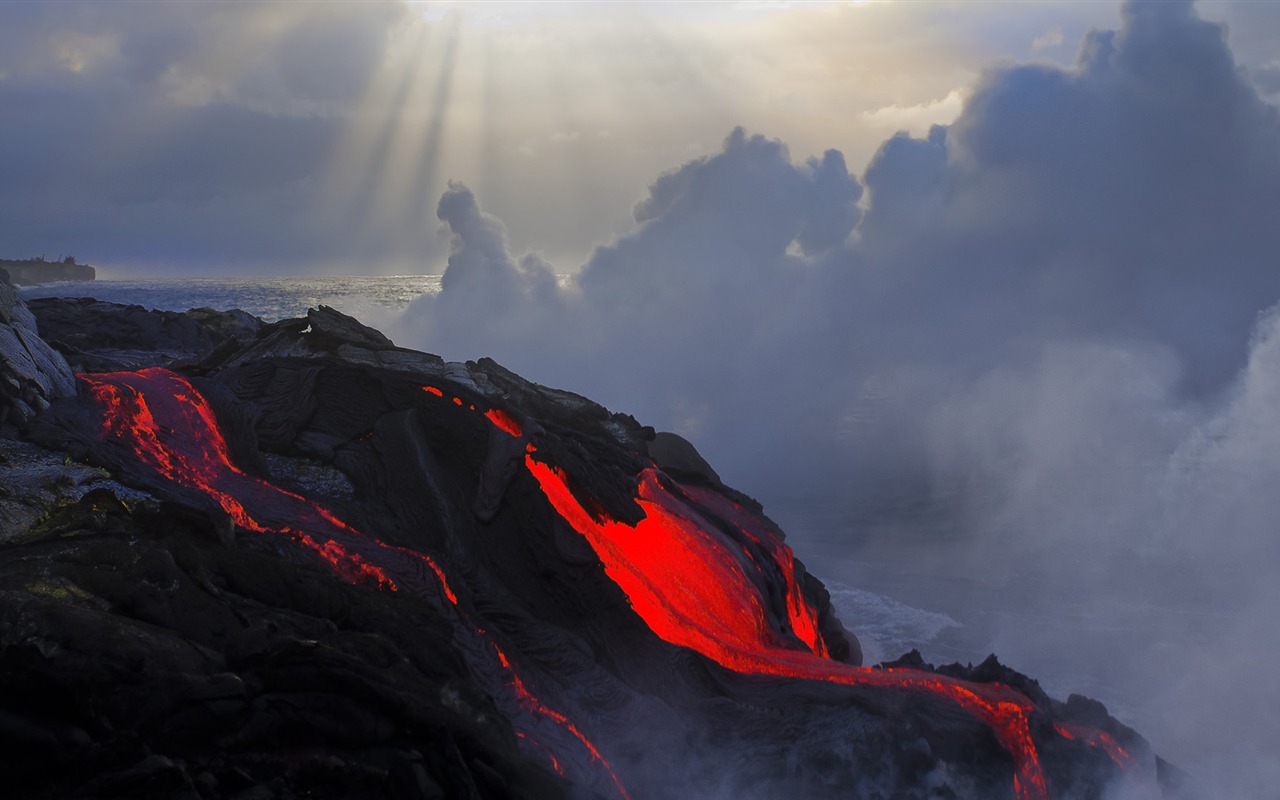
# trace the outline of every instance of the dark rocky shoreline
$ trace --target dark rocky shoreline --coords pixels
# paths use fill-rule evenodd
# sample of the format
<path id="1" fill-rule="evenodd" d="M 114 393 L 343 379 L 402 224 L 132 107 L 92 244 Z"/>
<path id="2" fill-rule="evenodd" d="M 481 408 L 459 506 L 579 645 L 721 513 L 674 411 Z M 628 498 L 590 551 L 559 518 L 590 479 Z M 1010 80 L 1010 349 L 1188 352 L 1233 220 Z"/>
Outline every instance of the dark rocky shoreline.
<path id="1" fill-rule="evenodd" d="M 15 797 L 391 797 L 395 798 L 714 797 L 990 798 L 1015 796 L 1013 760 L 988 724 L 942 697 L 874 685 L 841 685 L 736 671 L 654 635 L 587 542 L 556 512 L 524 463 L 534 454 L 572 478 L 572 493 L 596 520 L 639 521 L 637 476 L 656 462 L 662 484 L 754 563 L 767 622 L 790 647 L 805 648 L 787 619 L 793 594 L 756 539 L 736 531 L 716 509 L 729 502 L 768 535 L 782 536 L 755 501 L 724 486 L 691 446 L 575 395 L 530 383 L 489 360 L 459 364 L 395 346 L 381 334 L 328 308 L 270 325 L 238 312 L 157 312 L 88 300 L 38 300 L 28 308 L 0 286 L 0 469 L 8 474 L 0 505 L 0 780 Z M 1051 797 L 1100 798 L 1118 781 L 1158 794 L 1173 774 L 1137 735 L 1087 699 L 1051 700 L 1031 681 L 994 661 L 935 670 L 908 657 L 893 665 L 917 675 L 1012 687 L 1029 709 L 1030 735 Z M 226 445 L 234 485 L 246 487 L 232 504 L 202 490 L 203 466 L 163 473 L 137 449 L 150 440 L 107 434 L 104 399 L 133 385 L 191 387 L 174 414 L 204 401 Z M 814 615 L 819 643 L 835 661 L 858 662 L 857 639 L 837 621 L 822 584 L 796 563 L 796 591 Z M 210 452 L 184 444 L 175 423 L 160 422 L 151 434 L 179 455 Z M 1126 766 L 1072 732 L 1089 730 L 1119 743 L 1134 762 Z M 73 372 L 127 374 L 109 386 Z M 157 421 L 167 409 L 148 394 Z"/>
<path id="2" fill-rule="evenodd" d="M 77 263 L 73 256 L 57 261 L 46 261 L 42 258 L 22 259 L 0 259 L 0 272 L 3 272 L 7 281 L 22 286 L 32 286 L 58 282 L 81 281 L 91 281 L 96 279 L 96 269 L 91 266 Z"/>

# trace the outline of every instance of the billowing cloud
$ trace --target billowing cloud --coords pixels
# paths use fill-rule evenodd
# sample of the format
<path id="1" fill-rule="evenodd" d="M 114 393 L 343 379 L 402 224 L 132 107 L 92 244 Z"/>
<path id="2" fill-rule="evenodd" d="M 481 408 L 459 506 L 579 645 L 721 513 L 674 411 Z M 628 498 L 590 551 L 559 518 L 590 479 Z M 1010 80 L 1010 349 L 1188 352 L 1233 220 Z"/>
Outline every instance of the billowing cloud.
<path id="1" fill-rule="evenodd" d="M 795 163 L 782 143 L 736 130 L 717 152 L 658 177 L 635 211 L 634 229 L 595 250 L 571 287 L 553 286 L 544 261 L 514 259 L 498 224 L 461 185 L 447 192 L 438 211 L 456 241 L 443 294 L 420 302 L 401 322 L 395 338 L 456 358 L 490 355 L 538 380 L 575 389 L 693 439 L 726 478 L 766 499 L 802 492 L 846 504 L 847 519 L 876 520 L 873 528 L 851 530 L 843 547 L 892 552 L 887 536 L 930 543 L 912 569 L 966 575 L 1000 595 L 1021 624 L 983 628 L 988 642 L 1062 691 L 1082 688 L 1111 700 L 1175 759 L 1246 797 L 1275 784 L 1280 731 L 1280 687 L 1262 668 L 1279 654 L 1268 626 L 1280 609 L 1275 583 L 1277 507 L 1268 488 L 1280 474 L 1274 439 L 1280 346 L 1272 307 L 1279 301 L 1280 135 L 1275 112 L 1233 60 L 1221 27 L 1199 19 L 1188 3 L 1130 2 L 1118 30 L 1089 33 L 1074 67 L 1004 65 L 984 73 L 952 125 L 886 140 L 858 181 L 837 152 Z M 947 519 L 948 531 L 929 540 L 923 517 Z M 981 602 L 960 594 L 961 607 L 981 611 Z M 1056 625 L 1028 624 L 1041 609 Z"/>
<path id="2" fill-rule="evenodd" d="M 710 413 L 712 404 L 726 393 L 738 394 L 738 403 L 762 410 L 788 391 L 790 360 L 780 345 L 799 335 L 788 332 L 814 320 L 794 317 L 817 259 L 839 250 L 860 218 L 861 186 L 835 150 L 797 165 L 781 143 L 736 130 L 726 140 L 720 154 L 695 160 L 658 178 L 635 210 L 636 231 L 598 248 L 573 284 L 561 290 L 552 281 L 549 268 L 533 255 L 518 261 L 507 252 L 502 224 L 479 209 L 470 190 L 456 184 L 440 201 L 439 215 L 452 231 L 454 245 L 442 295 L 422 298 L 402 322 L 401 335 L 453 356 L 488 353 L 542 380 L 602 396 L 628 398 L 617 406 L 691 434 L 734 436 L 735 422 Z"/>
<path id="3" fill-rule="evenodd" d="M 1001 69 L 986 77 L 955 124 L 939 140 L 946 151 L 945 165 L 925 144 L 890 143 L 867 170 L 873 209 L 864 233 L 874 259 L 901 262 L 917 273 L 927 263 L 927 284 L 959 278 L 966 288 L 982 293 L 970 307 L 994 335 L 1008 338 L 1032 326 L 1074 327 L 1098 335 L 1146 336 L 1177 349 L 1191 385 L 1214 388 L 1239 370 L 1256 313 L 1280 295 L 1280 280 L 1267 255 L 1280 180 L 1275 109 L 1261 101 L 1242 78 L 1223 42 L 1222 30 L 1192 17 L 1182 5 L 1127 6 L 1123 30 L 1092 33 L 1084 43 L 1077 71 L 1030 66 Z M 982 309 L 994 286 L 1016 301 Z M 876 203 L 878 192 L 891 195 L 889 208 Z M 905 185 L 918 190 L 902 197 Z"/>

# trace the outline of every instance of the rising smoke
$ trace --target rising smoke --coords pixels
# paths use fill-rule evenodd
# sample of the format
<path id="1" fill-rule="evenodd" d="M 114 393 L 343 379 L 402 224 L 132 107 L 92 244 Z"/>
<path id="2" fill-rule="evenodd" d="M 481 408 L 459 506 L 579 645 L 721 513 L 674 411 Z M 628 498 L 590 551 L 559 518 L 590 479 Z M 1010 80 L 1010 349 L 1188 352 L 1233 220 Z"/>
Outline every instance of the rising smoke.
<path id="1" fill-rule="evenodd" d="M 988 643 L 1016 666 L 1051 676 L 1054 692 L 1088 688 L 1149 736 L 1158 750 L 1206 780 L 1222 781 L 1231 796 L 1263 796 L 1280 782 L 1280 641 L 1273 622 L 1280 614 L 1280 312 L 1269 310 L 1280 298 L 1280 123 L 1232 59 L 1221 27 L 1198 19 L 1189 1 L 1126 4 L 1120 30 L 1091 32 L 1073 69 L 1034 65 L 996 67 L 983 76 L 955 123 L 918 140 L 901 133 L 883 144 L 859 181 L 836 150 L 796 164 L 782 143 L 735 130 L 719 151 L 658 177 L 636 208 L 633 231 L 596 249 L 570 286 L 558 286 L 552 267 L 536 256 L 512 257 L 500 221 L 484 212 L 468 188 L 453 183 L 438 208 L 455 241 L 441 295 L 419 299 L 393 331 L 396 340 L 459 359 L 490 355 L 540 382 L 570 388 L 693 440 L 726 480 L 769 503 L 784 497 L 838 498 L 858 520 L 881 513 L 874 546 L 892 552 L 892 504 L 943 509 L 951 532 L 932 547 L 939 575 L 960 572 L 1003 594 L 1006 603 L 1043 611 L 1049 625 L 988 626 Z M 870 536 L 855 524 L 847 530 L 846 552 L 855 558 Z"/>

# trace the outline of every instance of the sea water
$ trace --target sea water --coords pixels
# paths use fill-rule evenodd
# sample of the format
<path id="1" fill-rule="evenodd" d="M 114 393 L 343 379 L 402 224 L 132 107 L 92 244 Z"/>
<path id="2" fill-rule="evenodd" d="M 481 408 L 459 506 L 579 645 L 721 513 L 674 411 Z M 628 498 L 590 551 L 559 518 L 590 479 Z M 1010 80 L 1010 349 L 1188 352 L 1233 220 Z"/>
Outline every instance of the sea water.
<path id="1" fill-rule="evenodd" d="M 240 309 L 269 322 L 304 316 L 308 308 L 325 305 L 361 319 L 383 318 L 402 310 L 422 294 L 435 294 L 441 290 L 441 275 L 414 275 L 410 276 L 270 277 L 208 278 L 177 280 L 104 280 L 59 283 L 20 288 L 18 294 L 25 299 L 45 297 L 90 297 L 122 304 L 136 304 L 152 309 L 179 311 L 205 307 L 219 310 Z"/>

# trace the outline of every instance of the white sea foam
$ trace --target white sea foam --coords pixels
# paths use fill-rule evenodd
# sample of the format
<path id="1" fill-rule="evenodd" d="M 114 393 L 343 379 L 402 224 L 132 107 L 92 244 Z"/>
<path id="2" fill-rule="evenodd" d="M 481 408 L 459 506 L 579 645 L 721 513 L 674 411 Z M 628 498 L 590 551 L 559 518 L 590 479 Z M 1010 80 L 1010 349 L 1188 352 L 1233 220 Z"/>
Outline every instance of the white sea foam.
<path id="1" fill-rule="evenodd" d="M 930 645 L 943 630 L 961 626 L 958 622 L 946 614 L 917 608 L 895 600 L 887 596 L 829 581 L 827 585 L 834 608 L 846 627 L 856 633 L 863 647 L 864 663 L 869 665 L 896 658 L 913 649 L 921 650 L 928 658 Z"/>

